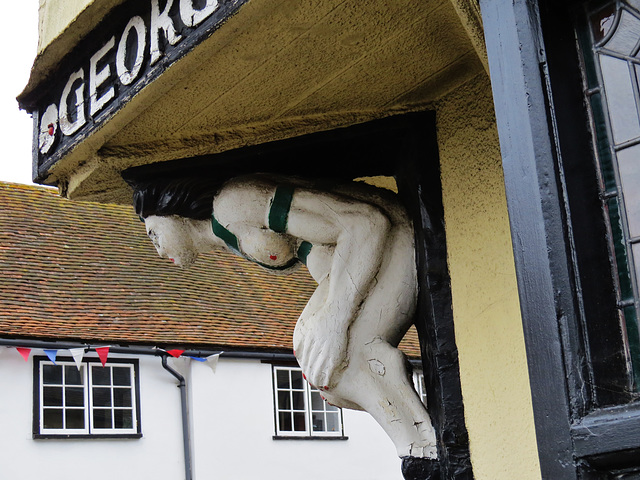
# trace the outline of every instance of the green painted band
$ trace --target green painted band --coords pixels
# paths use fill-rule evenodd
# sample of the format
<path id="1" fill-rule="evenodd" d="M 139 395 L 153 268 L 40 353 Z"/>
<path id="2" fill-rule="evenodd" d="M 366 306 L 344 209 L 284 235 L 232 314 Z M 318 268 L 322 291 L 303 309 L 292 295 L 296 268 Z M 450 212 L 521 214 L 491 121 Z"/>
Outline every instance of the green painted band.
<path id="1" fill-rule="evenodd" d="M 268 218 L 269 228 L 274 231 L 280 233 L 285 233 L 287 228 L 287 223 L 293 195 L 294 189 L 292 186 L 284 185 L 279 185 L 276 189 L 269 212 Z"/>
<path id="2" fill-rule="evenodd" d="M 297 251 L 296 256 L 302 263 L 306 265 L 307 263 L 307 258 L 311 250 L 313 245 L 309 242 L 305 241 L 303 241 L 300 245 Z"/>
<path id="3" fill-rule="evenodd" d="M 225 242 L 229 248 L 239 253 L 240 253 L 238 240 L 236 236 L 218 222 L 212 212 L 211 220 L 213 233 L 219 238 Z"/>

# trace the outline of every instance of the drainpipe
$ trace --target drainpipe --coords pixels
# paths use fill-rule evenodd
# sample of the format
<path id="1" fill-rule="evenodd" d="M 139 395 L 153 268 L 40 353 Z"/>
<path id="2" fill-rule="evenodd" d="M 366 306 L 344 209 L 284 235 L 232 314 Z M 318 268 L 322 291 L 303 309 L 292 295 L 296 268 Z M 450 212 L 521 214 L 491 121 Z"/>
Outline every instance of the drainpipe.
<path id="1" fill-rule="evenodd" d="M 179 373 L 168 365 L 167 360 L 167 355 L 162 355 L 161 358 L 163 368 L 173 375 L 179 382 L 178 387 L 180 390 L 181 396 L 182 418 L 184 452 L 185 474 L 185 480 L 192 480 L 192 470 L 190 450 L 190 441 L 189 420 L 187 404 L 187 400 L 186 383 L 184 377 Z"/>

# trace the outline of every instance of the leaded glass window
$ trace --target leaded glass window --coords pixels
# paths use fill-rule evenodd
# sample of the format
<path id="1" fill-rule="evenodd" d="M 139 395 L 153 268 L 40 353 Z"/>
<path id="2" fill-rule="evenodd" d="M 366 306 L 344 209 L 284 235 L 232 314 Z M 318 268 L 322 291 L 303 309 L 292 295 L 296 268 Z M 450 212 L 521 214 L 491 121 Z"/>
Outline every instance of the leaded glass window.
<path id="1" fill-rule="evenodd" d="M 588 27 L 581 35 L 585 74 L 587 103 L 590 107 L 600 188 L 600 195 L 609 231 L 609 246 L 616 285 L 617 301 L 621 324 L 625 327 L 627 354 L 629 359 L 630 385 L 637 391 L 640 384 L 640 338 L 638 328 L 638 310 L 640 294 L 638 283 L 640 276 L 640 93 L 638 80 L 640 73 L 640 0 L 592 2 L 587 9 Z"/>

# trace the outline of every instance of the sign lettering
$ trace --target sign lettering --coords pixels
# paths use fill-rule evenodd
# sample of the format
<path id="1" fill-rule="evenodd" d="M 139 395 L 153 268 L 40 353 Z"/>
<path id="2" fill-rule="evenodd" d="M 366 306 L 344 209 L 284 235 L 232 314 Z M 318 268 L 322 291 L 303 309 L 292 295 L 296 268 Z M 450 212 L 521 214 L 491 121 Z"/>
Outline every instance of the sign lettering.
<path id="1" fill-rule="evenodd" d="M 38 96 L 33 109 L 37 115 L 37 150 L 34 154 L 39 172 L 43 173 L 79 142 L 112 116 L 142 88 L 152 82 L 170 65 L 184 55 L 205 38 L 242 5 L 247 0 L 147 0 L 143 3 L 138 0 L 130 0 L 119 7 L 79 44 L 75 52 L 92 52 L 87 56 L 75 54 L 58 70 L 69 72 L 53 83 L 39 87 L 46 94 Z M 100 45 L 97 49 L 88 49 L 87 45 Z M 96 38 L 103 38 L 98 44 Z"/>

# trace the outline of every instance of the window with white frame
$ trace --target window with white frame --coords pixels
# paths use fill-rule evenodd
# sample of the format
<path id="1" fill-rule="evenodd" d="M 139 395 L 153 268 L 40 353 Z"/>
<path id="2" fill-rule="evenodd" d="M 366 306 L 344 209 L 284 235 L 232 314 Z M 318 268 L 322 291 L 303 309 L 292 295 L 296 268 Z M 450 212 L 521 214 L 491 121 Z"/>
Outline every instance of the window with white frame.
<path id="1" fill-rule="evenodd" d="M 43 357 L 36 359 L 35 366 L 36 370 L 35 375 L 37 398 L 34 407 L 34 436 L 68 436 L 127 435 L 140 436 L 137 376 L 137 361 L 111 361 L 104 366 L 97 361 L 86 360 L 78 366 L 72 361 L 58 360 L 54 363 Z"/>
<path id="2" fill-rule="evenodd" d="M 427 398 L 424 377 L 424 373 L 420 370 L 415 370 L 413 374 L 413 378 L 414 386 L 422 402 L 426 406 L 427 404 Z"/>
<path id="3" fill-rule="evenodd" d="M 301 369 L 297 367 L 287 367 L 273 366 L 276 419 L 276 434 L 283 437 L 292 436 L 307 437 L 311 436 L 324 437 L 343 437 L 342 410 L 336 407 L 329 405 L 322 397 L 320 392 L 304 380 Z"/>

